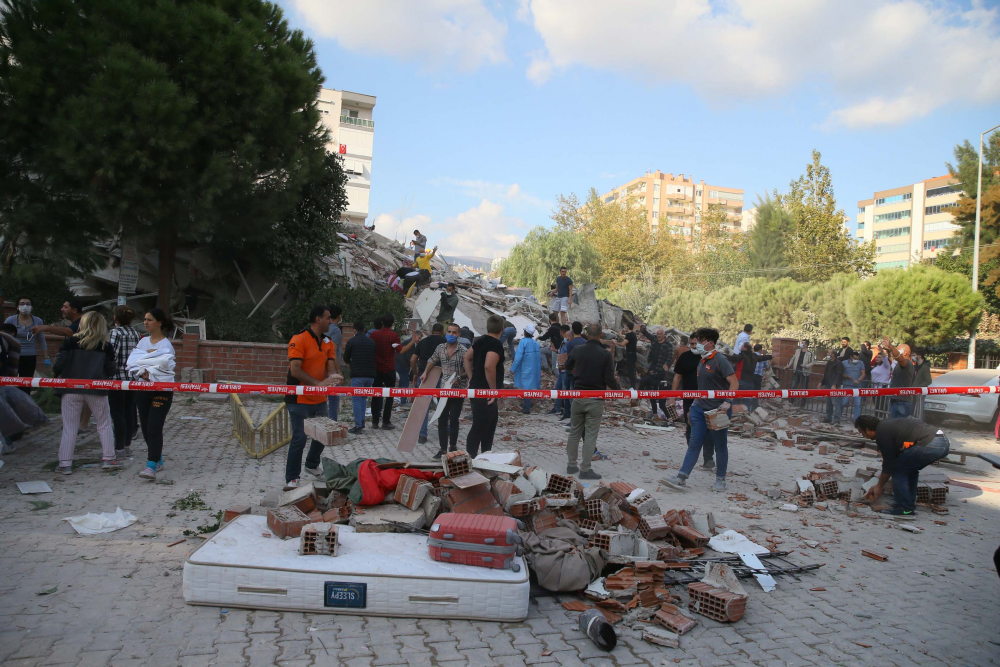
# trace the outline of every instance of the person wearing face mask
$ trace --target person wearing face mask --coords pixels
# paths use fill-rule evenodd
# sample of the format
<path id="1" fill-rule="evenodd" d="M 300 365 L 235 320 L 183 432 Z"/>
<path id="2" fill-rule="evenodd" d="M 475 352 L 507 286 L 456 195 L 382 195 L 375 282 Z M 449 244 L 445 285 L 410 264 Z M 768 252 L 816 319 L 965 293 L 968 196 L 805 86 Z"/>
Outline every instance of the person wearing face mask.
<path id="1" fill-rule="evenodd" d="M 726 477 L 728 462 L 728 429 L 709 430 L 705 412 L 718 409 L 731 416 L 732 403 L 728 400 L 716 398 L 697 398 L 690 409 L 691 435 L 687 451 L 680 472 L 669 482 L 675 486 L 682 487 L 691 473 L 703 449 L 706 439 L 714 444 L 716 466 L 716 481 L 712 488 L 713 491 L 723 491 L 727 488 Z M 739 384 L 733 366 L 725 356 L 716 350 L 719 332 L 710 328 L 701 328 L 693 334 L 699 340 L 693 351 L 701 356 L 697 373 L 699 390 L 724 390 L 737 391 Z"/>
<path id="2" fill-rule="evenodd" d="M 51 367 L 51 361 L 47 356 L 47 344 L 44 332 L 36 334 L 32 333 L 32 329 L 37 326 L 43 325 L 43 320 L 32 314 L 32 300 L 28 297 L 19 297 L 18 302 L 18 314 L 8 317 L 5 322 L 16 327 L 16 338 L 21 347 L 18 365 L 18 376 L 32 378 L 37 366 L 38 352 L 40 351 L 46 367 Z M 21 391 L 30 394 L 32 387 L 20 387 Z"/>
<path id="3" fill-rule="evenodd" d="M 640 334 L 651 343 L 647 358 L 648 366 L 646 374 L 639 380 L 639 389 L 646 390 L 660 390 L 660 383 L 666 378 L 666 373 L 674 363 L 674 350 L 672 342 L 666 336 L 665 329 L 658 330 L 655 335 L 651 335 L 644 323 L 640 325 Z M 665 399 L 649 399 L 651 406 L 650 420 L 657 418 L 658 412 L 665 412 Z"/>
<path id="4" fill-rule="evenodd" d="M 793 371 L 793 375 L 791 389 L 801 388 L 802 389 L 808 389 L 809 381 L 809 376 L 812 367 L 815 362 L 815 356 L 813 352 L 808 349 L 809 344 L 808 340 L 801 340 L 799 347 L 784 368 Z M 800 404 L 801 407 L 805 407 L 806 399 L 802 398 Z"/>
<path id="5" fill-rule="evenodd" d="M 891 372 L 890 388 L 907 388 L 913 386 L 914 374 L 913 362 L 910 358 L 911 354 L 911 349 L 909 345 L 903 344 L 897 348 L 893 346 L 888 337 L 883 339 L 883 348 L 888 351 L 889 355 L 896 363 Z M 889 419 L 910 416 L 912 412 L 912 405 L 909 397 L 903 396 L 890 396 L 889 401 Z"/>
<path id="6" fill-rule="evenodd" d="M 440 365 L 442 370 L 442 378 L 446 379 L 454 375 L 455 379 L 451 385 L 451 389 L 466 389 L 467 381 L 464 363 L 464 357 L 469 348 L 459 343 L 460 329 L 457 324 L 450 323 L 445 336 L 446 342 L 439 345 L 428 360 L 423 374 L 420 379 L 422 384 L 426 382 L 428 373 L 435 365 Z M 457 443 L 459 432 L 459 420 L 465 399 L 461 397 L 440 398 L 446 402 L 438 421 L 439 451 L 432 457 L 439 460 L 447 451 L 457 451 Z"/>
<path id="7" fill-rule="evenodd" d="M 683 350 L 674 365 L 674 376 L 671 389 L 674 391 L 681 390 L 691 391 L 699 389 L 697 375 L 704 347 L 699 348 L 700 341 L 693 335 L 689 338 L 682 336 L 681 341 Z M 705 438 L 703 448 L 703 469 L 710 470 L 715 469 L 714 452 L 714 443 L 711 439 Z M 694 402 L 693 398 L 682 398 L 685 427 L 685 440 L 689 445 L 691 436 L 690 409 Z M 701 352 L 695 352 L 700 348 Z"/>

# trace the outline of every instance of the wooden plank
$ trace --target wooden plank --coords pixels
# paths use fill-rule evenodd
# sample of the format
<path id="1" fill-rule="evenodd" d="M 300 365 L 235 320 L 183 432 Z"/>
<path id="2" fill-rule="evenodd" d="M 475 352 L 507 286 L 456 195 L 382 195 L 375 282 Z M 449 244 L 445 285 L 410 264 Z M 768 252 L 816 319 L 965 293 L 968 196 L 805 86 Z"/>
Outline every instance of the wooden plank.
<path id="1" fill-rule="evenodd" d="M 429 409 L 431 401 L 431 396 L 419 396 L 414 399 L 397 444 L 397 451 L 408 453 L 413 452 L 425 417 Z M 422 386 L 436 387 L 441 375 L 441 370 L 439 366 L 434 366 L 428 373 L 428 380 Z"/>

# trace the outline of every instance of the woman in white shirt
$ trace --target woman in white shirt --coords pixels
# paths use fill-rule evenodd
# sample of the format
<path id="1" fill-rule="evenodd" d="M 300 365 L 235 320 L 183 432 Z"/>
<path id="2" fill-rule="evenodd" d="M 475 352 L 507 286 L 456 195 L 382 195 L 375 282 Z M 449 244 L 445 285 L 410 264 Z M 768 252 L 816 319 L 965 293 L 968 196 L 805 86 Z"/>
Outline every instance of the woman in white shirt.
<path id="1" fill-rule="evenodd" d="M 149 335 L 141 339 L 129 356 L 127 363 L 128 375 L 136 380 L 156 382 L 174 382 L 175 350 L 164 334 L 174 326 L 169 316 L 160 308 L 153 308 L 144 315 L 144 324 Z M 143 478 L 155 481 L 157 472 L 163 470 L 163 427 L 172 402 L 172 391 L 136 391 L 135 402 L 139 412 L 141 429 L 148 448 L 147 465 L 138 475 Z"/>

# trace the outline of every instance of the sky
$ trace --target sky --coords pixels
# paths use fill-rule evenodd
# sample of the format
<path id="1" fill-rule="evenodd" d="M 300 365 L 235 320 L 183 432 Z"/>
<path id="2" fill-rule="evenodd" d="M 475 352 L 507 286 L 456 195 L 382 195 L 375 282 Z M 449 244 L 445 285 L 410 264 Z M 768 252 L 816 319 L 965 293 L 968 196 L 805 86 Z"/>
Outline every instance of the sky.
<path id="1" fill-rule="evenodd" d="M 326 86 L 377 96 L 370 213 L 381 233 L 407 240 L 416 227 L 446 254 L 501 257 L 533 227 L 552 225 L 549 215 L 559 194 L 604 192 L 655 169 L 714 185 L 743 188 L 747 204 L 802 175 L 814 147 L 831 170 L 837 202 L 853 222 L 859 201 L 883 190 L 946 174 L 955 145 L 1000 123 L 1000 2 L 928 0 L 514 0 L 280 0 L 290 23 L 313 40 Z"/>

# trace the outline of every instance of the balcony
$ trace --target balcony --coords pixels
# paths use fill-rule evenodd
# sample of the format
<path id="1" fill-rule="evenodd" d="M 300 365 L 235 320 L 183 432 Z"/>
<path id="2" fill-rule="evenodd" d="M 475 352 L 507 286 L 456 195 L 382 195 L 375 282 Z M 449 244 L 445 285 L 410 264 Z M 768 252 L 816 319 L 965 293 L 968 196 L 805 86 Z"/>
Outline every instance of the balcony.
<path id="1" fill-rule="evenodd" d="M 340 115 L 340 124 L 353 125 L 368 128 L 374 130 L 374 122 L 371 120 Z"/>

